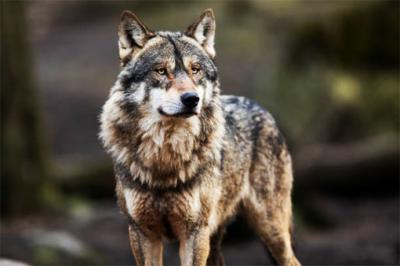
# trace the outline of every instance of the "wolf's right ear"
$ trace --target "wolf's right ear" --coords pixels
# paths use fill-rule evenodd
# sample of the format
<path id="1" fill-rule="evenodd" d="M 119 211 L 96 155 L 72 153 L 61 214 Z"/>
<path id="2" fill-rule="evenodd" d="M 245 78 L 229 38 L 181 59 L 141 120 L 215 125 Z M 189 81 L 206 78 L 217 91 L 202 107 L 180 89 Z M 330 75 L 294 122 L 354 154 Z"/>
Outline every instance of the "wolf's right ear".
<path id="1" fill-rule="evenodd" d="M 119 56 L 121 61 L 121 65 L 124 66 L 131 58 L 132 54 L 133 54 L 141 49 L 149 39 L 155 36 L 155 33 L 147 28 L 137 17 L 136 15 L 129 11 L 125 10 L 121 15 L 121 19 L 118 30 L 119 40 Z"/>

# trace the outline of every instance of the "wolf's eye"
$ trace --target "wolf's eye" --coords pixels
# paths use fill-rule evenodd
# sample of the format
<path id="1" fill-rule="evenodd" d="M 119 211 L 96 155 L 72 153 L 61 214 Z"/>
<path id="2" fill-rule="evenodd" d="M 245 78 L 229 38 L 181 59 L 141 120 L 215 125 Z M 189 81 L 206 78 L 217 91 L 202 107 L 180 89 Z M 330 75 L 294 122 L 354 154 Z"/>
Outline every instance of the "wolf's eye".
<path id="1" fill-rule="evenodd" d="M 191 69 L 192 74 L 196 74 L 200 71 L 200 67 L 197 65 L 193 65 L 192 64 Z"/>
<path id="2" fill-rule="evenodd" d="M 159 75 L 165 75 L 166 73 L 166 69 L 164 68 L 160 68 L 155 70 Z"/>

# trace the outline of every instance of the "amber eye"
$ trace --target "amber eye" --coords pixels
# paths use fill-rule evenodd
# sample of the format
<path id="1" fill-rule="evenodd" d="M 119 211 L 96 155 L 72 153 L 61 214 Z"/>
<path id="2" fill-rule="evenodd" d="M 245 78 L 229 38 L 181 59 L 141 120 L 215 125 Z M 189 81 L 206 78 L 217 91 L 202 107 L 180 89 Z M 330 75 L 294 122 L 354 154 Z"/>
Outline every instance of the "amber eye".
<path id="1" fill-rule="evenodd" d="M 166 73 L 166 69 L 164 68 L 160 68 L 155 70 L 159 75 L 165 75 Z"/>
<path id="2" fill-rule="evenodd" d="M 196 74 L 200 71 L 200 67 L 196 65 L 192 65 L 194 66 L 191 66 L 191 70 L 192 74 Z"/>

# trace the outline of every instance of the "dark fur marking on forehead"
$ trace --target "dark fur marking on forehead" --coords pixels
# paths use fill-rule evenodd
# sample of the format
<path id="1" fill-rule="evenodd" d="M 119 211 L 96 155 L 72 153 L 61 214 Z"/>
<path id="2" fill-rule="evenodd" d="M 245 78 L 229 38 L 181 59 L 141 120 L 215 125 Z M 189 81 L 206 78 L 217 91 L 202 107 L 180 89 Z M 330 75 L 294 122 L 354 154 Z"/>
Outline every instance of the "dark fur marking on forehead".
<path id="1" fill-rule="evenodd" d="M 168 35 L 168 39 L 173 46 L 174 47 L 175 63 L 175 68 L 174 72 L 176 73 L 180 71 L 181 70 L 185 71 L 185 67 L 183 61 L 183 57 L 181 51 L 179 50 L 175 41 L 172 37 L 173 36 Z"/>

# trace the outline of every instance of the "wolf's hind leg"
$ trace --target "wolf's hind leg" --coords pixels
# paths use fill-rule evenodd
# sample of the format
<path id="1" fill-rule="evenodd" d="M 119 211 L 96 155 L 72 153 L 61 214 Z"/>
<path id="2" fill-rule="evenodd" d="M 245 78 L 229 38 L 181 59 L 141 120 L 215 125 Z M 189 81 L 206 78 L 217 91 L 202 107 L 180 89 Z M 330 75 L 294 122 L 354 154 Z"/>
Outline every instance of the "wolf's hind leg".
<path id="1" fill-rule="evenodd" d="M 283 266 L 299 266 L 301 265 L 297 259 L 292 248 L 291 231 L 290 227 L 291 225 L 291 213 L 286 210 L 282 210 L 278 206 L 262 208 L 261 207 L 247 202 L 245 205 L 246 216 L 251 224 L 255 229 L 257 233 L 277 264 Z"/>
<path id="2" fill-rule="evenodd" d="M 276 140 L 258 145 L 268 147 L 264 150 L 271 152 L 260 151 L 257 153 L 256 160 L 250 174 L 250 190 L 247 198 L 243 202 L 244 211 L 249 221 L 254 227 L 259 236 L 270 252 L 273 257 L 280 266 L 296 266 L 300 265 L 293 251 L 291 238 L 292 216 L 292 211 L 291 196 L 293 175 L 290 156 L 285 146 L 280 141 Z"/>
<path id="3" fill-rule="evenodd" d="M 212 236 L 210 240 L 210 253 L 207 260 L 207 265 L 210 266 L 221 266 L 225 265 L 224 260 L 221 249 L 222 240 L 225 233 L 225 229 L 222 225 Z"/>

